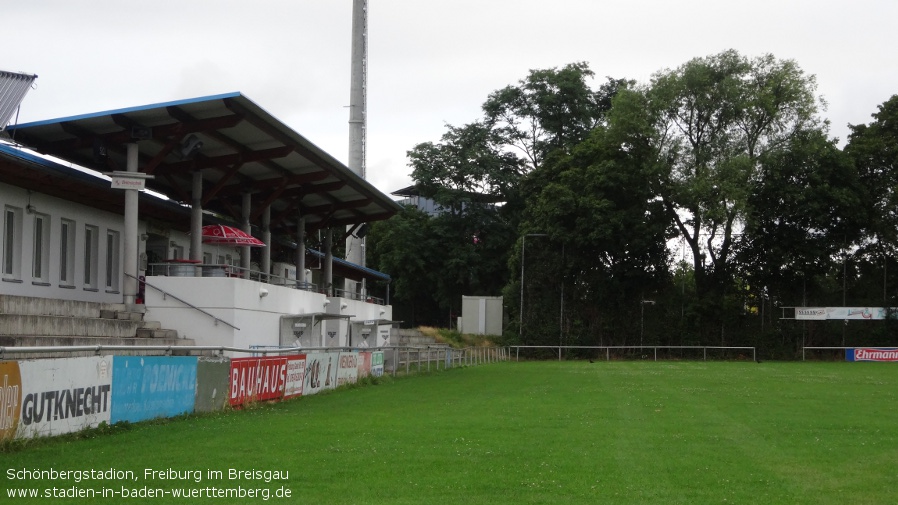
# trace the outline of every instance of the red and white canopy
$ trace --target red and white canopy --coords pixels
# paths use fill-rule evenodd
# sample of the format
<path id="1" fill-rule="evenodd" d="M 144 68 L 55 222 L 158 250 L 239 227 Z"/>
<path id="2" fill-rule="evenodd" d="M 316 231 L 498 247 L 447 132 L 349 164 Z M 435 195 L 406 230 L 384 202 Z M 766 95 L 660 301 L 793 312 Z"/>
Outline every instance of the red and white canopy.
<path id="1" fill-rule="evenodd" d="M 239 229 L 223 225 L 217 224 L 215 225 L 207 225 L 202 228 L 202 239 L 203 243 L 212 244 L 244 246 L 265 247 L 265 243 Z"/>

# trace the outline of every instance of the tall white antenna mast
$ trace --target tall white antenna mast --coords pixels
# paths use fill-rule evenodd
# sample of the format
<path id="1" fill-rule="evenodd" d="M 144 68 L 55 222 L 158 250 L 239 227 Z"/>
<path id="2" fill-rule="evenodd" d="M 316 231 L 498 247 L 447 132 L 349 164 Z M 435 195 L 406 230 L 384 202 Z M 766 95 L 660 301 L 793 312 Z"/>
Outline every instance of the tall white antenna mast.
<path id="1" fill-rule="evenodd" d="M 364 179 L 366 175 L 366 144 L 367 38 L 367 0 L 353 0 L 352 21 L 351 70 L 350 95 L 349 144 L 348 166 L 350 170 Z M 351 235 L 346 238 L 346 261 L 365 267 L 364 238 L 359 238 Z M 345 290 L 350 293 L 358 292 L 359 296 L 366 296 L 364 279 L 360 285 L 348 279 L 345 282 Z"/>
<path id="2" fill-rule="evenodd" d="M 351 77 L 350 90 L 349 168 L 364 179 L 366 177 L 365 156 L 366 152 L 367 62 L 367 0 L 353 0 L 352 23 Z"/>

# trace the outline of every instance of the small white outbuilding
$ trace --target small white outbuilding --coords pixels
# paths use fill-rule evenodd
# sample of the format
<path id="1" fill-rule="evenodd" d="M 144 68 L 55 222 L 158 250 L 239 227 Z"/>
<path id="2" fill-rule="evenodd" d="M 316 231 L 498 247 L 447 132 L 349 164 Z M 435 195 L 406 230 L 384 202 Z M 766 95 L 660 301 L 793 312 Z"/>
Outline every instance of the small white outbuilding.
<path id="1" fill-rule="evenodd" d="M 462 333 L 468 334 L 491 335 L 501 335 L 503 319 L 503 297 L 471 296 L 462 296 L 462 314 L 460 328 Z"/>

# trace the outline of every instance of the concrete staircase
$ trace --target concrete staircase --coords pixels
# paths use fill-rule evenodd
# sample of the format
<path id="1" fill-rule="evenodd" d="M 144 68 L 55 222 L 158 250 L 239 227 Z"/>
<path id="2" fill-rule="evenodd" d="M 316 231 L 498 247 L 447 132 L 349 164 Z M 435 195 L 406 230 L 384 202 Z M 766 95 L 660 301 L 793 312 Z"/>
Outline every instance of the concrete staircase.
<path id="1" fill-rule="evenodd" d="M 399 329 L 399 340 L 393 345 L 416 346 L 445 346 L 445 344 L 437 344 L 434 338 L 423 335 L 418 329 Z"/>
<path id="2" fill-rule="evenodd" d="M 110 345 L 123 346 L 185 346 L 194 345 L 193 340 L 179 338 L 176 330 L 162 329 L 160 323 L 152 321 L 144 321 L 144 307 L 140 305 L 127 307 L 123 304 L 110 304 L 6 295 L 0 295 L 0 347 L 44 347 Z M 64 357 L 92 355 L 96 352 L 72 352 L 32 353 L 27 354 L 7 353 L 0 355 L 0 359 L 19 359 L 43 357 Z M 117 354 L 142 355 L 165 354 L 165 351 L 137 351 L 116 351 Z"/>

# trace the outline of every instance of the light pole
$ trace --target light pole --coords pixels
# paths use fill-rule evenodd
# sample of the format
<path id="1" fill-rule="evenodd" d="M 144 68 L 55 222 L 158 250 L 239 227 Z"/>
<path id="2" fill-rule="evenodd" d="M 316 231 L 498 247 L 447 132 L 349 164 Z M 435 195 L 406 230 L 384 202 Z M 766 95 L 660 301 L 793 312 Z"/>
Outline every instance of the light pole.
<path id="1" fill-rule="evenodd" d="M 521 265 L 521 279 L 520 296 L 519 319 L 519 338 L 522 338 L 523 334 L 524 289 L 525 244 L 527 236 L 534 237 L 538 236 L 543 237 L 548 236 L 548 234 L 542 233 L 532 233 L 523 235 L 522 240 Z"/>
<path id="2" fill-rule="evenodd" d="M 640 347 L 644 346 L 643 345 L 644 327 L 644 308 L 646 304 L 654 305 L 656 302 L 653 300 L 647 300 L 643 299 L 641 302 L 640 330 Z"/>

